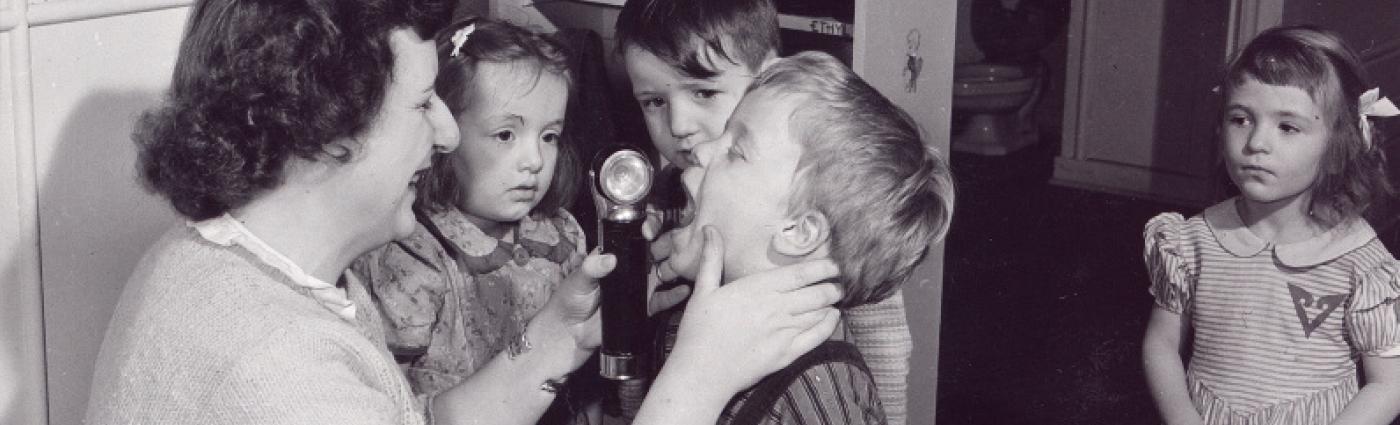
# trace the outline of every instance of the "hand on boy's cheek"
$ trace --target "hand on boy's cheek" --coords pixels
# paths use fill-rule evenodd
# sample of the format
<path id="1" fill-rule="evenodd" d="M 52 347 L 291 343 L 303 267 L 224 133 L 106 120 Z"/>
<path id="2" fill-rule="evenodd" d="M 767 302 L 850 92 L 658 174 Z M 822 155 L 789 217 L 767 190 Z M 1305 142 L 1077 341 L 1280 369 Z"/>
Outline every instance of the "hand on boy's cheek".
<path id="1" fill-rule="evenodd" d="M 674 250 L 673 243 L 675 239 L 676 232 L 672 230 L 658 236 L 656 232 L 662 227 L 663 213 L 649 206 L 647 219 L 643 226 L 643 234 L 650 242 L 650 252 L 652 263 L 652 269 L 648 275 L 648 314 L 652 315 L 669 309 L 684 302 L 690 296 L 691 288 L 687 285 L 667 285 L 675 281 L 679 277 L 668 261 Z M 658 290 L 666 286 L 671 286 L 667 289 Z"/>
<path id="2" fill-rule="evenodd" d="M 703 230 L 698 226 L 686 226 L 671 231 L 657 240 L 669 239 L 670 254 L 665 261 L 658 264 L 660 277 L 665 281 L 681 278 L 695 280 L 699 270 L 704 249 L 704 239 Z"/>
<path id="3" fill-rule="evenodd" d="M 651 252 L 655 262 L 648 277 L 648 313 L 652 314 L 669 309 L 685 301 L 690 294 L 691 288 L 687 285 L 667 285 L 682 277 L 693 280 L 698 272 L 699 254 L 694 255 L 693 267 L 688 265 L 692 253 L 699 252 L 703 247 L 688 248 L 676 246 L 677 241 L 688 238 L 679 236 L 688 229 L 682 228 L 665 233 L 652 241 Z"/>
<path id="4" fill-rule="evenodd" d="M 705 169 L 702 165 L 685 169 L 682 178 L 687 198 L 686 207 L 681 216 L 679 226 L 668 233 L 671 237 L 668 256 L 661 273 L 663 281 L 675 279 L 673 277 L 668 279 L 666 273 L 691 280 L 695 280 L 701 264 L 702 256 L 705 247 L 703 226 L 694 223 L 698 202 L 696 194 L 704 178 Z"/>
<path id="5" fill-rule="evenodd" d="M 666 282 L 662 281 L 657 273 L 650 273 L 648 277 L 648 315 L 654 315 L 660 312 L 668 310 L 684 302 L 689 296 L 691 292 L 691 287 L 687 285 L 675 284 L 677 285 L 670 285 L 669 289 L 659 290 Z"/>
<path id="6" fill-rule="evenodd" d="M 698 229 L 694 229 L 688 225 L 691 217 L 684 217 L 681 226 L 655 236 L 660 226 L 661 219 L 655 211 L 649 208 L 647 221 L 643 223 L 643 236 L 649 240 L 649 250 L 654 269 L 652 278 L 659 278 L 659 283 L 668 283 L 680 278 L 694 280 L 700 261 L 700 254 L 703 249 L 703 241 Z M 687 216 L 692 211 L 686 211 Z"/>
<path id="7" fill-rule="evenodd" d="M 655 234 L 662 228 L 663 214 L 648 205 L 648 216 L 643 225 L 642 234 L 649 242 L 649 251 L 652 267 L 650 279 L 655 280 L 659 278 L 658 282 L 652 284 L 652 289 L 658 284 L 671 282 L 676 279 L 676 275 L 665 263 L 673 253 L 674 230 L 659 235 Z"/>
<path id="8" fill-rule="evenodd" d="M 711 231 L 708 245 L 701 229 L 694 229 L 694 237 L 702 244 L 703 264 L 698 267 L 692 296 L 686 307 L 672 356 L 667 359 L 668 367 L 672 364 L 690 365 L 689 370 L 706 370 L 699 385 L 713 385 L 736 392 L 752 385 L 765 376 L 782 368 L 830 337 L 839 321 L 840 312 L 831 306 L 842 297 L 836 285 L 822 282 L 838 275 L 836 264 L 828 260 L 810 261 L 756 273 L 720 286 L 723 269 L 724 241 L 718 231 Z"/>

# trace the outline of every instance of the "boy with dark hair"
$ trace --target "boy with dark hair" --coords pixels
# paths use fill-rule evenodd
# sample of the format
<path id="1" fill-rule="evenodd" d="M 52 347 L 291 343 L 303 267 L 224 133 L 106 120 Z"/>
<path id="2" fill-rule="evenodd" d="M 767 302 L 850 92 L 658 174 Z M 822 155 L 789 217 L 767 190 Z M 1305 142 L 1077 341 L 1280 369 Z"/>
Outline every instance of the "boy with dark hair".
<path id="1" fill-rule="evenodd" d="M 641 107 L 652 142 L 668 164 L 683 168 L 695 165 L 690 153 L 695 144 L 717 137 L 753 77 L 777 57 L 779 47 L 777 14 L 769 0 L 633 0 L 624 5 L 617 22 L 616 35 L 634 94 Z"/>

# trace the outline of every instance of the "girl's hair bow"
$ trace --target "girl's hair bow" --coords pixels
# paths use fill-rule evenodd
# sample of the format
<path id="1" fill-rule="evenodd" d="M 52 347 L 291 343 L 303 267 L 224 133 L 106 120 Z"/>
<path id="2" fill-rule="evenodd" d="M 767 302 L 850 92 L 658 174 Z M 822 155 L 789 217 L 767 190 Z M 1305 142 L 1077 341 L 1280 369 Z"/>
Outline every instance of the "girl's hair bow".
<path id="1" fill-rule="evenodd" d="M 1367 91 L 1361 95 L 1358 101 L 1358 105 L 1360 114 L 1360 127 L 1363 140 L 1367 148 L 1372 147 L 1372 135 L 1371 124 L 1368 118 L 1375 117 L 1390 117 L 1400 115 L 1400 110 L 1388 98 L 1380 97 L 1379 88 L 1374 88 Z"/>
<path id="2" fill-rule="evenodd" d="M 450 55 L 450 57 L 458 57 L 462 47 L 467 41 L 469 37 L 476 29 L 475 23 L 470 23 L 455 32 L 450 39 L 453 45 Z"/>

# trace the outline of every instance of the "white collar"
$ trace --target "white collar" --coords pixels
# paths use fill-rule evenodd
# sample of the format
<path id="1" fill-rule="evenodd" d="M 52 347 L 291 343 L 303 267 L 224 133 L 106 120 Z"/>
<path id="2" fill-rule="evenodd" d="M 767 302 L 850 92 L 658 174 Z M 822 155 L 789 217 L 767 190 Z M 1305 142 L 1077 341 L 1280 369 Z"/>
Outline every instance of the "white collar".
<path id="1" fill-rule="evenodd" d="M 1319 235 L 1305 240 L 1286 244 L 1273 244 L 1260 238 L 1244 225 L 1236 205 L 1235 197 L 1207 208 L 1202 214 L 1205 221 L 1217 240 L 1225 250 L 1238 257 L 1252 257 L 1272 247 L 1274 257 L 1281 263 L 1290 267 L 1311 267 L 1330 261 L 1361 247 L 1378 237 L 1371 226 L 1362 219 L 1352 219 L 1339 224 Z"/>
<path id="2" fill-rule="evenodd" d="M 188 226 L 194 228 L 204 239 L 221 246 L 239 245 L 248 251 L 265 264 L 285 274 L 293 284 L 306 289 L 316 301 L 342 319 L 354 323 L 357 308 L 348 298 L 345 290 L 308 274 L 299 266 L 267 244 L 251 232 L 236 219 L 226 213 L 214 218 L 197 222 L 189 221 Z"/>

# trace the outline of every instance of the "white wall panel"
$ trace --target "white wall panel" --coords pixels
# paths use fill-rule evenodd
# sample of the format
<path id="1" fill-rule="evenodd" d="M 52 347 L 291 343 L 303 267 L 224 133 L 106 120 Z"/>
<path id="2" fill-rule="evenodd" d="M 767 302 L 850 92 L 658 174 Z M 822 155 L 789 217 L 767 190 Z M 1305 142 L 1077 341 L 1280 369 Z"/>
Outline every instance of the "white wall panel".
<path id="1" fill-rule="evenodd" d="M 20 1 L 0 0 L 0 424 L 40 425 L 45 423 L 45 400 L 42 317 L 38 257 L 34 183 L 33 148 L 28 70 L 27 29 L 19 25 L 26 5 Z"/>
<path id="2" fill-rule="evenodd" d="M 854 50 L 854 68 L 859 75 L 912 116 L 918 123 L 927 144 L 947 155 L 950 151 L 952 82 L 955 51 L 957 5 L 955 0 L 927 0 L 905 1 L 867 0 L 857 2 L 854 37 L 858 45 Z M 936 413 L 939 343 L 942 318 L 944 251 L 942 245 L 934 247 L 911 275 L 904 287 L 909 326 L 913 337 L 914 349 L 910 364 L 907 424 L 934 424 Z M 907 90 L 904 71 L 908 58 L 908 40 L 911 36 L 920 38 L 918 54 L 924 59 L 922 71 L 917 78 L 916 91 Z"/>
<path id="3" fill-rule="evenodd" d="M 50 424 L 79 424 L 85 409 L 93 364 L 117 296 L 139 255 L 175 218 L 163 201 L 144 192 L 135 178 L 135 147 L 129 136 L 138 113 L 156 104 L 168 84 L 186 14 L 185 7 L 128 14 L 99 13 L 88 16 L 109 16 L 68 22 L 60 16 L 53 19 L 54 24 L 31 28 L 34 110 L 35 155 L 42 256 L 42 271 Z"/>

